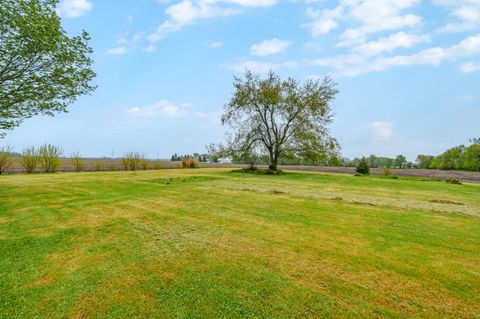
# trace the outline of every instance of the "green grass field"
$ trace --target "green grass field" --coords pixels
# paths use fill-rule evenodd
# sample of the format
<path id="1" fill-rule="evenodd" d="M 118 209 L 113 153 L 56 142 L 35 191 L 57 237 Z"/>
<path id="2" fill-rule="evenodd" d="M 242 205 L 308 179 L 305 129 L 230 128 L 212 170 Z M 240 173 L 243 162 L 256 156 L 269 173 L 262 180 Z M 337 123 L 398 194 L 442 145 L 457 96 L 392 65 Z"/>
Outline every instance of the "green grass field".
<path id="1" fill-rule="evenodd" d="M 373 317 L 478 318 L 480 314 L 480 185 L 451 185 L 441 182 L 305 173 L 290 173 L 279 176 L 248 175 L 219 169 L 202 169 L 38 175 L 0 176 L 0 318 L 286 318 Z"/>

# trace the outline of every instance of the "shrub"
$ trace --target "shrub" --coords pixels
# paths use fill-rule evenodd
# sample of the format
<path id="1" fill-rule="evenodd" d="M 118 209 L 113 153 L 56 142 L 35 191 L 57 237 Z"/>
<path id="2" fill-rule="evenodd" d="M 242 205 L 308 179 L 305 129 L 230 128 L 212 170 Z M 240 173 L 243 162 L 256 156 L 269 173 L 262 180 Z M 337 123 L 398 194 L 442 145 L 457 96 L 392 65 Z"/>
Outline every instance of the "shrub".
<path id="1" fill-rule="evenodd" d="M 149 166 L 149 164 L 148 160 L 144 159 L 142 159 L 140 163 L 140 165 L 143 170 L 147 170 Z"/>
<path id="2" fill-rule="evenodd" d="M 13 148 L 10 146 L 3 146 L 5 147 L 0 147 L 0 175 L 3 174 L 12 166 L 13 162 L 12 152 Z"/>
<path id="3" fill-rule="evenodd" d="M 361 174 L 368 175 L 370 171 L 369 169 L 368 160 L 364 157 L 361 159 L 360 159 L 357 165 L 356 169 L 356 173 Z"/>
<path id="4" fill-rule="evenodd" d="M 447 182 L 445 183 L 457 185 L 462 185 L 462 183 L 457 179 L 450 179 L 445 181 Z"/>
<path id="5" fill-rule="evenodd" d="M 183 169 L 188 168 L 199 168 L 200 166 L 198 160 L 191 158 L 184 158 L 186 159 L 182 159 L 182 163 L 181 164 Z"/>
<path id="6" fill-rule="evenodd" d="M 36 147 L 28 147 L 22 151 L 21 158 L 20 160 L 23 167 L 28 174 L 31 174 L 35 172 L 40 160 L 39 156 L 39 152 L 34 148 Z"/>
<path id="7" fill-rule="evenodd" d="M 383 171 L 383 175 L 386 176 L 392 176 L 392 170 L 389 168 L 384 168 Z"/>
<path id="8" fill-rule="evenodd" d="M 85 162 L 78 152 L 71 154 L 71 162 L 75 172 L 80 172 L 84 170 L 85 168 Z"/>
<path id="9" fill-rule="evenodd" d="M 122 160 L 122 164 L 125 170 L 127 170 L 136 171 L 140 165 L 141 161 L 143 160 L 143 156 L 140 153 L 136 152 L 130 152 L 126 154 Z"/>
<path id="10" fill-rule="evenodd" d="M 154 170 L 158 170 L 161 169 L 161 165 L 160 161 L 155 161 L 153 164 L 153 168 Z"/>
<path id="11" fill-rule="evenodd" d="M 59 147 L 49 144 L 45 144 L 40 147 L 38 152 L 40 160 L 40 164 L 44 172 L 48 173 L 52 173 L 57 172 L 61 162 L 60 158 L 62 151 Z"/>
<path id="12" fill-rule="evenodd" d="M 102 171 L 103 167 L 103 162 L 101 161 L 96 161 L 94 166 L 94 170 L 97 171 Z"/>

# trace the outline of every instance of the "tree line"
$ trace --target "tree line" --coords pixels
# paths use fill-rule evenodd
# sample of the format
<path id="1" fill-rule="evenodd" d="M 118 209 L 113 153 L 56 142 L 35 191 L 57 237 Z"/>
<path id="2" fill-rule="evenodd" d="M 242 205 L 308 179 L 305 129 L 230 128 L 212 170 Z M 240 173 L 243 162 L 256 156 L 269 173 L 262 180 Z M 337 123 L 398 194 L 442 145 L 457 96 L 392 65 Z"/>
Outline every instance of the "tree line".
<path id="1" fill-rule="evenodd" d="M 419 155 L 417 158 L 418 167 L 426 169 L 455 170 L 480 171 L 480 138 L 475 138 L 470 140 L 472 144 L 468 146 L 462 145 L 456 146 L 449 149 L 437 156 L 429 155 Z"/>
<path id="2" fill-rule="evenodd" d="M 205 163 L 213 160 L 209 154 L 192 153 L 194 154 L 179 155 L 176 153 L 175 153 L 171 156 L 170 161 L 175 162 L 181 162 L 182 160 L 186 160 L 191 159 L 196 160 L 199 162 Z"/>
<path id="3" fill-rule="evenodd" d="M 346 158 L 341 158 L 338 166 L 349 167 L 357 167 L 364 159 L 369 168 L 391 168 L 408 169 L 415 168 L 416 164 L 411 162 L 407 160 L 406 156 L 402 155 L 399 155 L 394 158 L 377 156 L 375 155 L 371 155 L 366 157 L 350 159 Z"/>

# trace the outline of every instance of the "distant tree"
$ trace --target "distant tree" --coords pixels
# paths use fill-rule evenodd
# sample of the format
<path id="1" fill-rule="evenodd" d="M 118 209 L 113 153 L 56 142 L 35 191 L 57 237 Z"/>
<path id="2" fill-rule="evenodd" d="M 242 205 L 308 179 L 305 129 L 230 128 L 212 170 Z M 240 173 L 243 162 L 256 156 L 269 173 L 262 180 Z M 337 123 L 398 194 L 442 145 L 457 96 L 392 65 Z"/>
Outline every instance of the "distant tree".
<path id="1" fill-rule="evenodd" d="M 431 164 L 433 168 L 444 170 L 461 169 L 461 156 L 464 151 L 465 147 L 464 145 L 460 145 L 452 148 L 446 151 L 434 159 Z"/>
<path id="2" fill-rule="evenodd" d="M 369 166 L 369 161 L 364 157 L 361 159 L 360 159 L 356 167 L 356 171 L 359 175 L 360 174 L 368 175 L 370 171 Z"/>
<path id="3" fill-rule="evenodd" d="M 336 84 L 326 77 L 323 81 L 311 79 L 302 85 L 297 81 L 291 78 L 283 80 L 277 75 L 271 72 L 263 79 L 247 70 L 243 78 L 235 77 L 233 95 L 230 101 L 225 107 L 225 111 L 222 117 L 222 123 L 229 128 L 229 135 L 226 146 L 220 149 L 227 151 L 223 155 L 231 156 L 245 153 L 252 149 L 269 155 L 269 169 L 271 173 L 276 173 L 280 158 L 294 158 L 307 159 L 314 162 L 319 162 L 337 153 L 339 146 L 336 140 L 331 136 L 327 126 L 332 122 L 333 116 L 330 105 L 337 93 Z"/>
<path id="4" fill-rule="evenodd" d="M 96 76 L 91 67 L 93 61 L 90 57 L 92 50 L 88 45 L 89 35 L 84 31 L 80 36 L 70 37 L 61 25 L 61 21 L 55 10 L 57 0 L 1 0 L 0 6 L 0 138 L 5 135 L 6 131 L 18 126 L 24 119 L 41 114 L 53 116 L 57 112 L 65 112 L 69 104 L 73 102 L 80 96 L 91 92 L 96 88 L 89 83 Z"/>
<path id="5" fill-rule="evenodd" d="M 395 159 L 395 166 L 399 168 L 405 168 L 407 163 L 407 161 L 406 157 L 402 155 L 398 155 Z"/>
<path id="6" fill-rule="evenodd" d="M 464 151 L 461 156 L 460 160 L 461 166 L 460 168 L 465 170 L 474 171 L 480 171 L 480 143 L 475 143 L 464 149 Z"/>
<path id="7" fill-rule="evenodd" d="M 432 163 L 435 158 L 434 156 L 430 155 L 418 155 L 416 161 L 419 167 L 420 168 L 425 169 L 432 168 Z"/>
<path id="8" fill-rule="evenodd" d="M 480 144 L 480 137 L 478 138 L 474 138 L 470 139 L 470 142 L 473 144 Z"/>

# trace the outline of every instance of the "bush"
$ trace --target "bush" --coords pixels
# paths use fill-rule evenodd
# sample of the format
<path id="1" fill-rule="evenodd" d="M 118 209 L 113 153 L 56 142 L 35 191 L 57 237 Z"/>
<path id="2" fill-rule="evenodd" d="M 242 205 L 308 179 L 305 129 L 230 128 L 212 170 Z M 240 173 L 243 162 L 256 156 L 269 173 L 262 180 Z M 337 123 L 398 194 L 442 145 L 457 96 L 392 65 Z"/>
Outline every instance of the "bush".
<path id="1" fill-rule="evenodd" d="M 200 166 L 198 160 L 191 158 L 184 158 L 186 159 L 182 159 L 182 168 L 199 168 Z"/>
<path id="2" fill-rule="evenodd" d="M 39 152 L 34 148 L 36 147 L 28 147 L 22 151 L 21 158 L 20 160 L 23 167 L 27 173 L 27 174 L 31 174 L 35 172 L 40 160 L 39 156 Z"/>
<path id="3" fill-rule="evenodd" d="M 48 173 L 52 173 L 57 172 L 59 167 L 61 163 L 60 157 L 63 151 L 58 147 L 50 144 L 45 144 L 40 147 L 38 152 L 41 166 L 44 172 Z"/>
<path id="4" fill-rule="evenodd" d="M 126 154 L 122 160 L 122 164 L 125 170 L 127 170 L 136 171 L 139 167 L 143 159 L 143 157 L 140 153 L 136 152 L 130 152 Z"/>
<path id="5" fill-rule="evenodd" d="M 364 156 L 358 163 L 356 169 L 356 173 L 366 175 L 368 175 L 370 171 L 369 168 L 368 161 Z"/>
<path id="6" fill-rule="evenodd" d="M 101 161 L 96 161 L 94 166 L 94 170 L 97 171 L 102 171 L 103 169 L 103 162 Z"/>
<path id="7" fill-rule="evenodd" d="M 142 169 L 144 170 L 148 170 L 149 164 L 149 163 L 146 159 L 142 159 L 140 163 Z"/>
<path id="8" fill-rule="evenodd" d="M 383 171 L 383 175 L 386 176 L 392 176 L 392 170 L 389 168 L 384 168 Z"/>
<path id="9" fill-rule="evenodd" d="M 462 183 L 457 179 L 450 179 L 445 181 L 447 182 L 445 183 L 457 185 L 462 185 Z"/>
<path id="10" fill-rule="evenodd" d="M 12 165 L 13 163 L 12 151 L 14 149 L 10 146 L 3 146 L 5 147 L 0 147 L 0 175 L 4 174 Z"/>
<path id="11" fill-rule="evenodd" d="M 74 153 L 73 153 L 71 157 L 71 162 L 75 172 L 80 172 L 84 170 L 85 168 L 85 161 L 83 160 L 78 152 Z"/>
<path id="12" fill-rule="evenodd" d="M 155 161 L 153 165 L 153 169 L 155 170 L 159 170 L 161 168 L 161 164 L 160 161 Z"/>

